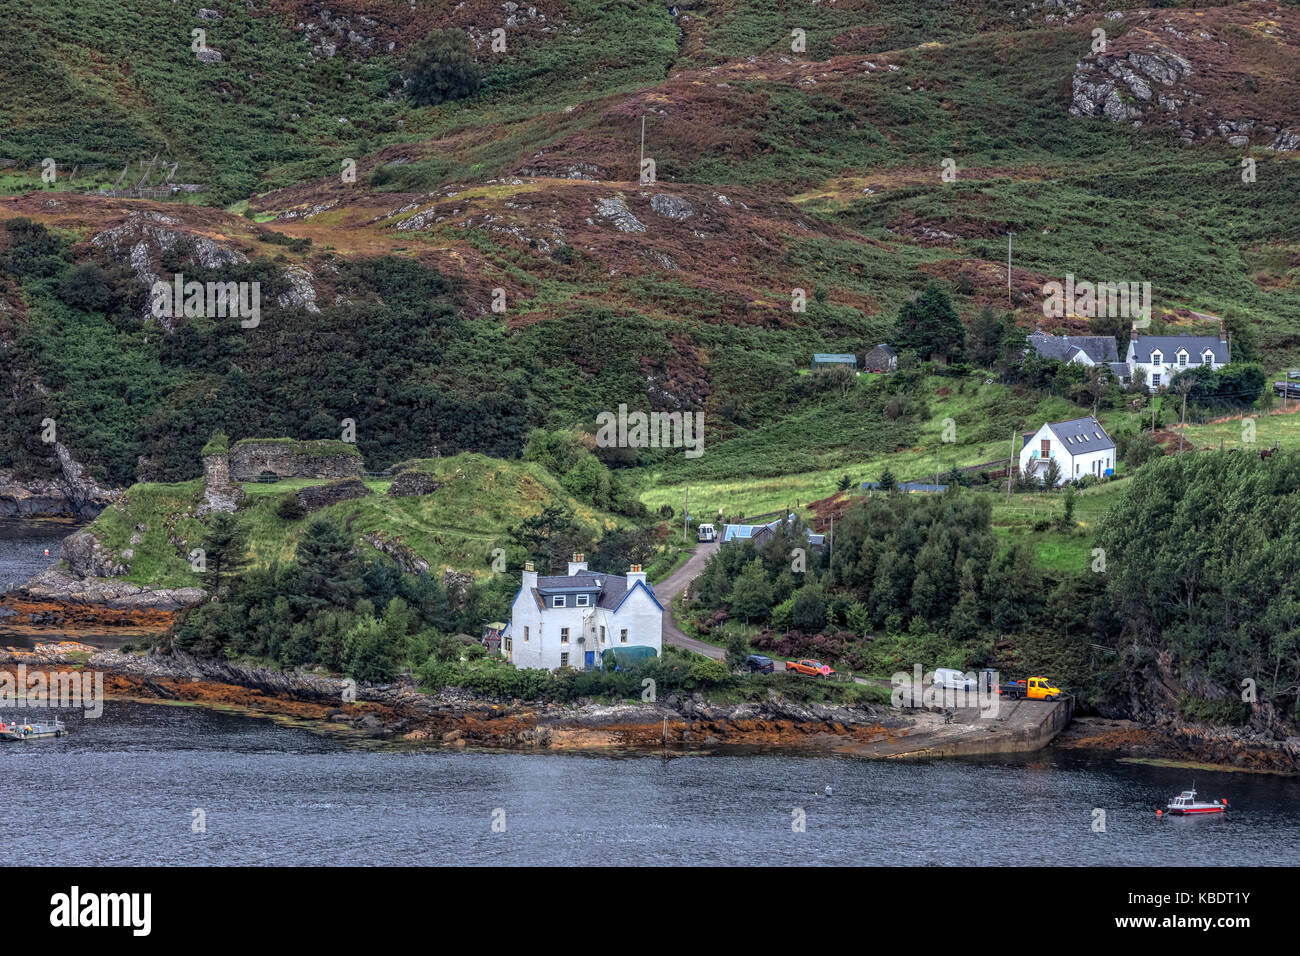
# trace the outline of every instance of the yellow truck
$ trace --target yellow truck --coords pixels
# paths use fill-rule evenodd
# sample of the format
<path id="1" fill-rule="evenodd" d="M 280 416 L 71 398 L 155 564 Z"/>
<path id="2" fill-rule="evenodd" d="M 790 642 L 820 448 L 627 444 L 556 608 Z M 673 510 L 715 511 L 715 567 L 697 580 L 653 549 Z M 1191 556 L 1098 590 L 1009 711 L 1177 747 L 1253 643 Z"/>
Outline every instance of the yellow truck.
<path id="1" fill-rule="evenodd" d="M 1026 698 L 1031 699 L 1058 700 L 1062 695 L 1061 690 L 1050 683 L 1046 678 L 1039 676 L 1016 682 L 1003 683 L 998 685 L 999 694 L 1009 696 L 1016 699 Z"/>

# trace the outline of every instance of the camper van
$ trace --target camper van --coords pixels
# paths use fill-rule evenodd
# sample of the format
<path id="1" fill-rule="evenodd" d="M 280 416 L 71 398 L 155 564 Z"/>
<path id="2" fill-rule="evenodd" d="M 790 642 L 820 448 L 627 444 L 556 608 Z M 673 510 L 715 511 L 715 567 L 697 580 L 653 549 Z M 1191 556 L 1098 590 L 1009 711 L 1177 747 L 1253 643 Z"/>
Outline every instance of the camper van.
<path id="1" fill-rule="evenodd" d="M 938 688 L 971 691 L 976 690 L 976 681 L 967 677 L 960 670 L 951 668 L 940 668 L 935 671 L 933 685 Z"/>
<path id="2" fill-rule="evenodd" d="M 698 526 L 698 541 L 703 542 L 711 542 L 715 540 L 717 536 L 715 528 L 712 524 L 702 524 Z"/>

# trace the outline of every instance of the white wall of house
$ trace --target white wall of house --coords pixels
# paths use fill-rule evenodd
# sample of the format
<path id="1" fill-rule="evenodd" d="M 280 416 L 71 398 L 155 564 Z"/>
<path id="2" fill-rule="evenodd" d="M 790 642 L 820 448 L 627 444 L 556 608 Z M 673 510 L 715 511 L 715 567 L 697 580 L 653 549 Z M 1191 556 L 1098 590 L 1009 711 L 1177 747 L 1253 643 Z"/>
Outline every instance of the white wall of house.
<path id="1" fill-rule="evenodd" d="M 1181 345 L 1167 353 L 1153 350 L 1150 356 L 1151 362 L 1139 362 L 1136 358 L 1134 343 L 1130 342 L 1126 358 L 1131 377 L 1137 367 L 1145 370 L 1148 390 L 1154 392 L 1163 386 L 1168 386 L 1173 376 L 1179 372 L 1204 364 L 1215 370 L 1222 368 L 1224 363 L 1216 361 L 1212 349 L 1189 350 Z"/>
<path id="2" fill-rule="evenodd" d="M 1094 451 L 1081 448 L 1076 452 L 1058 438 L 1048 425 L 1044 424 L 1021 450 L 1019 467 L 1022 474 L 1032 474 L 1043 477 L 1049 459 L 1055 459 L 1061 472 L 1057 486 L 1090 474 L 1099 477 L 1104 476 L 1105 470 L 1115 468 L 1115 451 L 1113 447 Z M 1048 442 L 1047 456 L 1042 451 L 1044 441 Z"/>
<path id="3" fill-rule="evenodd" d="M 594 653 L 591 667 L 600 668 L 602 652 L 620 644 L 653 646 L 657 652 L 662 652 L 663 613 L 647 589 L 643 570 L 626 575 L 629 591 L 615 610 L 593 606 L 576 606 L 571 594 L 564 608 L 540 608 L 532 590 L 537 586 L 538 572 L 525 570 L 514 602 L 503 645 L 507 658 L 518 667 L 553 670 L 564 665 L 580 670 L 587 667 L 587 652 Z"/>

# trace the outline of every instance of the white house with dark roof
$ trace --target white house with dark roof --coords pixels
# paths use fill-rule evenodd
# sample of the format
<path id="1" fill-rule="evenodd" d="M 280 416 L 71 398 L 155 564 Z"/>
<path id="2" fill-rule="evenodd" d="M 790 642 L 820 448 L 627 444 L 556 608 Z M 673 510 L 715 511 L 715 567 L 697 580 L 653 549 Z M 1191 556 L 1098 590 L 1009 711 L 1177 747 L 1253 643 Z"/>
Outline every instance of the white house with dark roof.
<path id="1" fill-rule="evenodd" d="M 1040 332 L 1027 335 L 1028 346 L 1042 358 L 1087 366 L 1113 363 L 1119 361 L 1115 336 L 1071 336 L 1067 333 L 1060 336 Z"/>
<path id="2" fill-rule="evenodd" d="M 1141 335 L 1135 329 L 1128 348 L 1126 359 L 1130 377 L 1138 367 L 1145 369 L 1148 389 L 1153 392 L 1168 384 L 1176 373 L 1195 366 L 1206 366 L 1217 370 L 1230 362 L 1230 348 L 1226 332 L 1221 328 L 1218 336 L 1161 336 Z"/>
<path id="3" fill-rule="evenodd" d="M 1102 477 L 1116 466 L 1116 452 L 1114 443 L 1096 419 L 1088 417 L 1055 423 L 1046 423 L 1037 432 L 1023 434 L 1024 441 L 1020 455 L 1019 467 L 1022 474 L 1044 478 L 1050 460 L 1055 460 L 1060 470 L 1059 485 L 1090 475 Z"/>
<path id="4" fill-rule="evenodd" d="M 649 646 L 661 653 L 664 610 L 640 565 L 633 565 L 626 577 L 590 571 L 583 555 L 574 554 L 566 575 L 538 575 L 530 561 L 526 563 L 502 644 L 506 658 L 520 668 L 556 669 L 565 665 L 578 670 L 600 668 L 602 652 L 617 646 Z"/>

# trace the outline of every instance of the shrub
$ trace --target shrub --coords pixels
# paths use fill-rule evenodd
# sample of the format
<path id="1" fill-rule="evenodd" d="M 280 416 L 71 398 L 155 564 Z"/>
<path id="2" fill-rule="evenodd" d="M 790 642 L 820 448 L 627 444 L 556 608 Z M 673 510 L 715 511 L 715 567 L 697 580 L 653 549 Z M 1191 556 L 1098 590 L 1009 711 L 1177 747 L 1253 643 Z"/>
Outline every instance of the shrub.
<path id="1" fill-rule="evenodd" d="M 409 49 L 406 58 L 406 70 L 412 98 L 420 105 L 434 105 L 468 96 L 477 91 L 481 82 L 481 71 L 473 60 L 469 37 L 464 31 L 455 29 L 442 29 L 433 31 Z"/>

